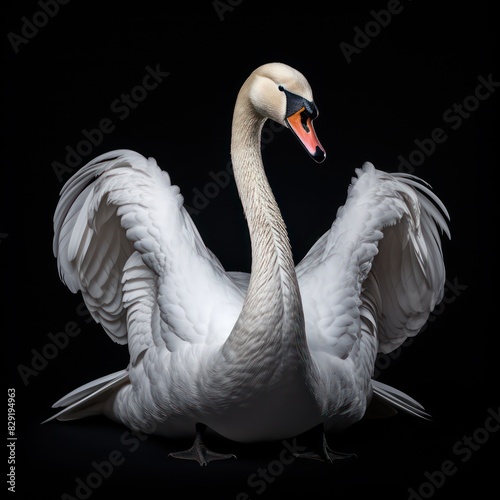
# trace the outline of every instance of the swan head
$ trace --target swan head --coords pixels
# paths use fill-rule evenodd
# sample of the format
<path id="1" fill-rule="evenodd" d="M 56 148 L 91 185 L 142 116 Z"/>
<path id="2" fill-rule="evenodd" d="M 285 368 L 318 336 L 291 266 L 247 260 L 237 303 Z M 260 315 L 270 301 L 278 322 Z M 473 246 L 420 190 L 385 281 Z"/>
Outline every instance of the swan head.
<path id="1" fill-rule="evenodd" d="M 312 121 L 318 116 L 318 110 L 314 102 L 311 88 L 305 77 L 298 71 L 284 63 L 268 63 L 256 69 L 249 77 L 249 99 L 254 110 L 261 118 L 270 119 L 290 129 L 315 161 L 322 162 L 327 154 L 316 136 Z"/>

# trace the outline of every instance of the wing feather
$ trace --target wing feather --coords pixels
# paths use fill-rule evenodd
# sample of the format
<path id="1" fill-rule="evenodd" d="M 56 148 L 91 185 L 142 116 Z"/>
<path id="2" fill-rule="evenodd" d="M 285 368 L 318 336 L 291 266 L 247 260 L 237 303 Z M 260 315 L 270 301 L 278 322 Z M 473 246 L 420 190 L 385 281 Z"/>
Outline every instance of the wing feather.
<path id="1" fill-rule="evenodd" d="M 80 291 L 91 314 L 113 340 L 122 344 L 128 342 L 132 360 L 137 360 L 143 350 L 161 341 L 172 348 L 179 344 L 177 339 L 200 342 L 212 333 L 216 340 L 228 335 L 241 309 L 244 295 L 212 253 L 206 248 L 183 203 L 178 187 L 171 184 L 168 174 L 159 168 L 154 159 L 147 159 L 137 153 L 127 150 L 118 150 L 100 156 L 81 169 L 63 187 L 54 218 L 54 252 L 57 258 L 60 277 L 74 293 Z M 159 310 L 160 318 L 153 316 L 153 310 Z"/>
<path id="2" fill-rule="evenodd" d="M 346 204 L 338 210 L 337 217 L 329 231 L 322 236 L 298 265 L 297 271 L 303 302 L 309 344 L 312 350 L 327 352 L 342 359 L 360 354 L 355 348 L 363 334 L 370 349 L 388 352 L 396 348 L 409 336 L 416 335 L 425 323 L 430 313 L 443 296 L 445 273 L 441 244 L 441 234 L 450 235 L 446 221 L 449 216 L 443 204 L 429 188 L 415 177 L 405 174 L 388 174 L 377 170 L 367 162 L 359 169 L 349 188 Z M 373 353 L 365 359 L 375 360 Z M 376 343 L 367 337 L 375 337 Z"/>

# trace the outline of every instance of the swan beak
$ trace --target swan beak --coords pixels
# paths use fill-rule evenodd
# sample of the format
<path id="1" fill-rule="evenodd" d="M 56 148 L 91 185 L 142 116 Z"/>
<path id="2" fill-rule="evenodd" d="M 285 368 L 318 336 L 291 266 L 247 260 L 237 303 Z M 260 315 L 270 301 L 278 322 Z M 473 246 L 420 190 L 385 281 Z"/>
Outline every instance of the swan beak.
<path id="1" fill-rule="evenodd" d="M 311 116 L 306 111 L 305 106 L 300 109 L 286 118 L 286 122 L 288 123 L 289 127 L 314 160 L 319 163 L 323 162 L 326 157 L 326 153 L 316 135 L 313 125 Z"/>

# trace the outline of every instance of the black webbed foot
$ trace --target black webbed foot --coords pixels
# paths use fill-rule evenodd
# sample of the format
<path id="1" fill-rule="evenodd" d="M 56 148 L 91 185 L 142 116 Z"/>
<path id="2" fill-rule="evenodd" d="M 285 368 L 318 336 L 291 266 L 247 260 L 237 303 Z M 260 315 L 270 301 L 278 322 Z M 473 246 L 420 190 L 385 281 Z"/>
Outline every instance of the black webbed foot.
<path id="1" fill-rule="evenodd" d="M 183 451 L 170 453 L 169 457 L 180 459 L 197 461 L 202 466 L 206 466 L 210 461 L 221 460 L 236 458 L 236 456 L 232 454 L 223 454 L 211 451 L 203 444 L 203 439 L 207 426 L 201 423 L 196 423 L 196 434 L 194 442 L 191 448 Z"/>
<path id="2" fill-rule="evenodd" d="M 335 460 L 351 458 L 355 458 L 357 455 L 350 453 L 345 453 L 333 451 L 328 445 L 325 437 L 323 425 L 321 424 L 314 427 L 305 433 L 303 435 L 305 441 L 310 443 L 311 450 L 299 453 L 295 451 L 294 456 L 298 458 L 311 459 L 323 461 L 329 463 L 333 463 Z"/>

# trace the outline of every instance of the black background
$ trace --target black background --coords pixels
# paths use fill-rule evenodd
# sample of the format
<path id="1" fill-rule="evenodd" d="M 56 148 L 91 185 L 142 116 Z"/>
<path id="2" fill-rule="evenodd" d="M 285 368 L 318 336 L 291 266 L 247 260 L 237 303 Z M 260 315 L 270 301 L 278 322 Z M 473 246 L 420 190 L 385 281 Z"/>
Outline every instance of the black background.
<path id="1" fill-rule="evenodd" d="M 459 492 L 485 497 L 490 486 L 497 490 L 498 460 L 494 451 L 499 435 L 485 429 L 490 413 L 498 410 L 497 328 L 493 297 L 496 286 L 494 231 L 493 129 L 497 118 L 498 89 L 465 119 L 445 120 L 445 112 L 474 94 L 480 76 L 500 80 L 494 69 L 494 15 L 486 2 L 401 1 L 400 12 L 347 61 L 339 45 L 344 42 L 354 45 L 355 27 L 362 29 L 388 2 L 344 3 L 233 0 L 222 13 L 211 2 L 68 2 L 52 18 L 35 17 L 42 26 L 15 49 L 6 34 L 22 35 L 23 25 L 43 9 L 35 1 L 10 2 L 4 30 L 4 147 L 1 243 L 3 314 L 7 340 L 8 387 L 16 388 L 16 493 L 19 498 L 59 498 L 66 493 L 76 498 L 77 479 L 94 478 L 90 498 L 109 498 L 125 493 L 150 498 L 203 498 L 209 493 L 221 499 L 235 499 L 241 491 L 253 498 L 335 498 L 369 493 L 377 498 L 408 498 L 412 487 L 423 498 L 454 498 Z M 142 442 L 128 434 L 126 429 L 99 418 L 40 426 L 40 422 L 52 415 L 51 403 L 78 385 L 127 366 L 127 349 L 116 345 L 80 311 L 81 297 L 72 295 L 59 280 L 52 248 L 52 219 L 62 184 L 71 174 L 56 177 L 53 162 L 65 163 L 66 146 L 74 148 L 106 117 L 112 121 L 114 130 L 104 135 L 74 169 L 103 152 L 125 147 L 155 158 L 179 186 L 189 207 L 203 200 L 194 194 L 207 189 L 206 207 L 192 216 L 207 244 L 230 270 L 250 270 L 248 233 L 233 182 L 216 192 L 206 187 L 228 164 L 232 109 L 239 87 L 255 66 L 276 60 L 295 66 L 309 79 L 320 114 L 315 128 L 327 152 L 327 162 L 317 166 L 287 131 L 270 130 L 263 154 L 270 180 L 286 221 L 297 262 L 330 225 L 355 170 L 368 160 L 387 172 L 401 169 L 398 155 L 408 156 L 436 128 L 442 128 L 447 138 L 412 172 L 429 182 L 450 211 L 452 239 L 443 241 L 448 281 L 444 302 L 437 308 L 424 332 L 409 346 L 379 361 L 379 379 L 402 389 L 421 401 L 435 418 L 431 424 L 400 415 L 391 419 L 361 422 L 329 440 L 334 449 L 356 453 L 359 458 L 332 465 L 299 460 L 282 467 L 277 461 L 283 449 L 282 443 L 245 446 L 219 439 L 214 445 L 238 455 L 238 460 L 210 464 L 207 468 L 166 458 L 169 452 L 187 445 L 152 437 Z M 148 66 L 170 74 L 125 116 L 111 110 L 112 103 L 142 83 Z M 73 321 L 78 333 L 49 360 L 23 379 L 18 370 L 32 367 L 32 357 L 50 343 L 49 335 L 64 331 Z M 111 455 L 120 462 L 106 479 L 88 475 Z M 453 474 L 433 474 L 445 464 Z M 255 481 L 260 469 L 270 480 Z"/>

